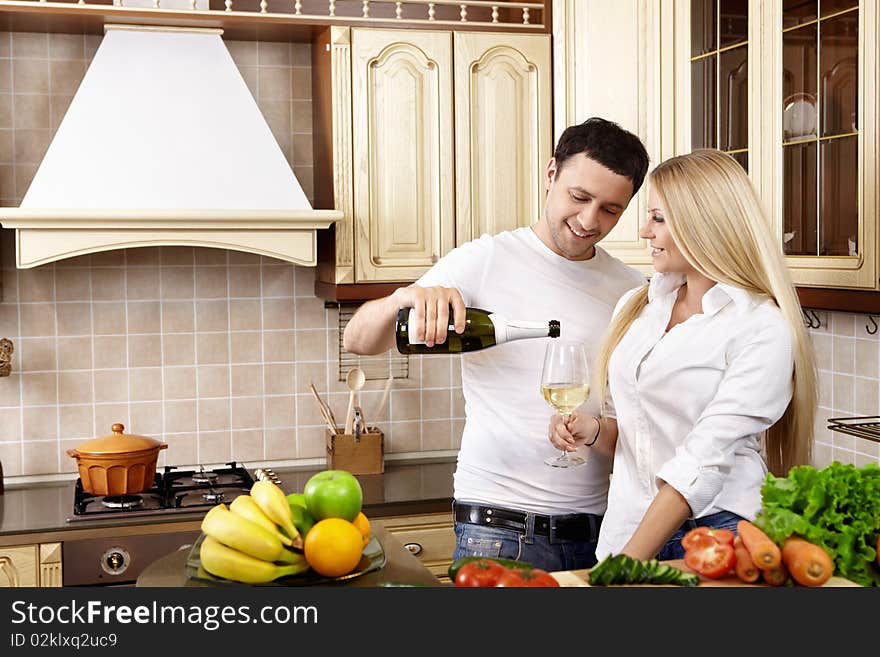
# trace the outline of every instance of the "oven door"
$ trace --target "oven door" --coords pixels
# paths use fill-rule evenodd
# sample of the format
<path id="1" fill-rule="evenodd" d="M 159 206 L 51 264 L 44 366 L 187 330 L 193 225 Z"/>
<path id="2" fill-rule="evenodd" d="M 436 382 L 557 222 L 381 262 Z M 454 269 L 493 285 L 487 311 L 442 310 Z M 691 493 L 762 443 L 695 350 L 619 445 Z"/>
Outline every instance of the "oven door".
<path id="1" fill-rule="evenodd" d="M 110 585 L 133 585 L 142 571 L 150 564 L 158 559 L 179 549 L 189 549 L 199 536 L 199 531 L 164 533 L 65 541 L 62 546 L 63 586 L 89 585 L 93 586 Z"/>

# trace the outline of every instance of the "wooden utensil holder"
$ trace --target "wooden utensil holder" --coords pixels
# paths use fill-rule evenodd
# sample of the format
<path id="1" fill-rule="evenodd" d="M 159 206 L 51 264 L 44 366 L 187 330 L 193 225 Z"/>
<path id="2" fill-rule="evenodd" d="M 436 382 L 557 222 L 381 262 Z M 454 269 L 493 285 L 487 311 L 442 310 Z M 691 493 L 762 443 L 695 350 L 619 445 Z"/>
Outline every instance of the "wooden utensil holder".
<path id="1" fill-rule="evenodd" d="M 370 427 L 366 433 L 362 433 L 357 441 L 353 434 L 332 434 L 329 429 L 325 431 L 326 439 L 327 469 L 345 470 L 354 474 L 379 474 L 384 473 L 384 433 L 375 427 Z"/>

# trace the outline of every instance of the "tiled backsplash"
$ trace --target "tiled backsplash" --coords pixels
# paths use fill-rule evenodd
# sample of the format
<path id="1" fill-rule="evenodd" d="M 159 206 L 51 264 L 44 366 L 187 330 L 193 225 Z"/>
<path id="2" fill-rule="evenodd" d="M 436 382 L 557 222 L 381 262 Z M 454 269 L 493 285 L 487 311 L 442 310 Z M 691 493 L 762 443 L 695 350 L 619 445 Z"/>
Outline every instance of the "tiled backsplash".
<path id="1" fill-rule="evenodd" d="M 243 253 L 191 248 L 146 248 L 81 257 L 30 270 L 15 269 L 13 232 L 0 230 L 0 272 L 3 294 L 0 304 L 0 336 L 14 340 L 13 376 L 0 379 L 0 457 L 6 477 L 68 473 L 75 469 L 65 450 L 93 437 L 108 434 L 113 422 L 123 422 L 129 431 L 158 438 L 170 444 L 160 455 L 160 464 L 214 464 L 234 459 L 252 463 L 323 457 L 324 427 L 308 383 L 328 396 L 337 418 L 344 416 L 348 395 L 344 382 L 338 381 L 338 313 L 313 295 L 314 270 Z M 99 42 L 100 37 L 0 32 L 0 205 L 18 205 Z M 823 327 L 810 331 L 817 352 L 821 398 L 816 425 L 815 464 L 822 466 L 834 459 L 859 464 L 880 461 L 880 444 L 825 429 L 827 417 L 877 414 L 880 385 L 880 340 L 865 329 L 865 315 L 818 312 Z M 308 45 L 249 42 L 226 43 L 305 191 L 311 198 L 313 162 L 311 126 L 310 52 Z M 464 413 L 458 358 L 412 357 L 409 378 L 395 382 L 387 414 L 378 423 L 385 432 L 387 453 L 404 453 L 457 449 Z M 361 397 L 368 422 L 380 397 L 383 381 L 369 381 Z"/>
<path id="2" fill-rule="evenodd" d="M 338 419 L 344 416 L 349 396 L 344 382 L 338 381 L 338 314 L 314 296 L 314 270 L 259 256 L 211 249 L 147 248 L 85 256 L 25 271 L 14 268 L 14 232 L 0 230 L 0 337 L 9 337 L 15 344 L 12 376 L 0 379 L 0 457 L 6 477 L 74 472 L 74 462 L 65 451 L 93 437 L 109 434 L 112 423 L 122 422 L 130 432 L 152 436 L 170 444 L 160 455 L 160 464 L 211 464 L 229 461 L 265 462 L 324 457 L 324 425 L 308 386 L 310 382 L 329 400 Z M 0 205 L 18 206 L 101 39 L 96 36 L 0 32 Z M 374 417 L 384 381 L 369 381 L 361 395 L 367 421 L 377 420 L 386 437 L 386 453 L 404 453 L 456 449 L 464 415 L 457 358 L 412 358 L 409 378 L 395 382 L 385 416 Z M 310 45 L 227 41 L 228 48 L 310 200 L 313 188 Z"/>

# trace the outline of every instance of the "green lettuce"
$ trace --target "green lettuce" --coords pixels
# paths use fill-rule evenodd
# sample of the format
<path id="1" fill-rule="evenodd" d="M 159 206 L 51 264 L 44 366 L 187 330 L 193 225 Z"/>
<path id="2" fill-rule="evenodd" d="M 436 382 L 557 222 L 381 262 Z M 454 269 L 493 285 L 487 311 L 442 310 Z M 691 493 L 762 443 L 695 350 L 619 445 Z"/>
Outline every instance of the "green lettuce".
<path id="1" fill-rule="evenodd" d="M 834 462 L 820 471 L 810 465 L 791 468 L 787 477 L 776 477 L 768 473 L 762 486 L 762 510 L 754 521 L 775 543 L 780 544 L 794 533 L 822 547 L 830 554 L 835 566 L 835 574 L 847 578 L 864 586 L 880 586 L 880 570 L 876 566 L 876 548 L 880 524 L 880 467 L 876 464 L 869 464 L 861 468 Z"/>

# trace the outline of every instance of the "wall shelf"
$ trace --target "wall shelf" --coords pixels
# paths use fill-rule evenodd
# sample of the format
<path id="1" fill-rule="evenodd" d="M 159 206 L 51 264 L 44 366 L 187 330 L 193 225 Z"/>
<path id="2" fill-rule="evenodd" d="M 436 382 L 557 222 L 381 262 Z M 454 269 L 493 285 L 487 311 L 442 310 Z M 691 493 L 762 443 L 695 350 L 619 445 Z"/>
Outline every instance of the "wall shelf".
<path id="1" fill-rule="evenodd" d="M 880 442 L 880 416 L 859 416 L 861 417 L 838 418 L 828 418 L 828 429 L 855 436 L 876 442 Z"/>

